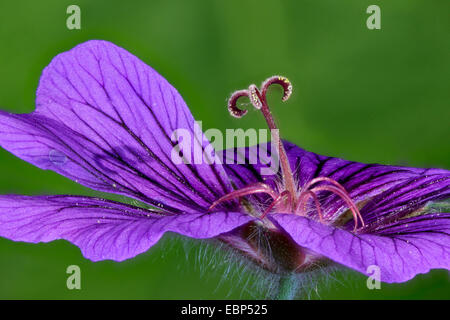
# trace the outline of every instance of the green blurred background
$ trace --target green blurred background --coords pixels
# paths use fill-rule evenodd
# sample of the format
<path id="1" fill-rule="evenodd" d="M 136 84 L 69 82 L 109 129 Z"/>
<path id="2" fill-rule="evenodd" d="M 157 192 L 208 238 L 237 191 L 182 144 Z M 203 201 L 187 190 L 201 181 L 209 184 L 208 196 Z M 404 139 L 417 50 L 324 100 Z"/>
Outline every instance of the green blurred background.
<path id="1" fill-rule="evenodd" d="M 0 108 L 19 113 L 30 112 L 34 109 L 35 91 L 41 71 L 55 55 L 89 39 L 106 39 L 126 48 L 163 74 L 182 94 L 197 120 L 203 120 L 203 128 L 264 128 L 264 122 L 256 112 L 240 120 L 231 118 L 226 109 L 226 99 L 233 90 L 240 89 L 274 74 L 287 75 L 294 85 L 294 95 L 285 105 L 273 98 L 274 111 L 284 137 L 311 151 L 357 161 L 450 168 L 449 130 L 450 18 L 450 2 L 446 0 L 425 1 L 407 0 L 385 1 L 366 0 L 250 1 L 237 0 L 209 1 L 17 1 L 1 1 L 0 58 Z M 251 294 L 230 278 L 219 285 L 224 266 L 206 267 L 203 274 L 194 254 L 186 259 L 181 242 L 167 239 L 148 252 L 123 263 L 104 262 L 94 263 L 83 259 L 78 248 L 63 241 L 34 245 L 0 239 L 0 298 L 62 298 L 204 299 L 213 298 L 252 298 Z M 381 290 L 367 290 L 365 277 L 357 274 L 337 275 L 338 281 L 330 280 L 329 285 L 312 294 L 311 298 L 391 299 L 450 298 L 449 272 L 436 270 L 402 284 L 383 284 Z M 0 149 L 0 193 L 39 194 L 96 194 L 52 172 L 41 171 Z M 71 291 L 66 288 L 66 267 L 73 264 L 80 265 L 82 273 L 82 289 Z M 67 30 L 66 25 L 66 7 L 74 3 L 81 7 L 82 30 Z M 366 9 L 371 3 L 381 6 L 381 30 L 368 30 Z"/>

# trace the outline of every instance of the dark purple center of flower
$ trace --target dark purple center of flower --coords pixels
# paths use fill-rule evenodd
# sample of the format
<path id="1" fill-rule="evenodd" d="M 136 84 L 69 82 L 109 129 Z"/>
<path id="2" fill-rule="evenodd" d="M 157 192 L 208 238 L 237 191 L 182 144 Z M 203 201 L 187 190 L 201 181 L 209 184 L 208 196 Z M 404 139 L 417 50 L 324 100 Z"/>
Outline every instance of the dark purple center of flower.
<path id="1" fill-rule="evenodd" d="M 278 76 L 272 76 L 263 82 L 260 89 L 254 84 L 250 85 L 248 89 L 236 91 L 231 96 L 228 103 L 228 108 L 232 116 L 239 118 L 243 117 L 248 111 L 238 108 L 237 101 L 243 97 L 247 97 L 255 108 L 261 111 L 272 133 L 272 137 L 276 137 L 278 148 L 278 152 L 282 176 L 282 181 L 279 190 L 275 190 L 267 184 L 263 183 L 252 184 L 237 190 L 231 192 L 218 199 L 211 205 L 210 210 L 222 202 L 258 193 L 264 193 L 269 195 L 273 200 L 270 204 L 260 216 L 261 221 L 265 218 L 267 214 L 273 211 L 280 213 L 292 213 L 304 216 L 306 212 L 308 201 L 313 201 L 320 222 L 325 223 L 327 222 L 322 212 L 321 206 L 316 193 L 323 191 L 328 191 L 337 195 L 342 198 L 352 213 L 355 222 L 354 231 L 358 229 L 358 222 L 360 222 L 362 227 L 365 225 L 358 208 L 353 201 L 344 187 L 339 183 L 333 179 L 326 177 L 318 177 L 311 180 L 302 187 L 295 181 L 294 177 L 286 152 L 279 136 L 279 131 L 268 105 L 266 95 L 270 86 L 274 84 L 280 85 L 283 89 L 283 94 L 282 101 L 287 101 L 292 93 L 292 85 L 286 77 Z"/>

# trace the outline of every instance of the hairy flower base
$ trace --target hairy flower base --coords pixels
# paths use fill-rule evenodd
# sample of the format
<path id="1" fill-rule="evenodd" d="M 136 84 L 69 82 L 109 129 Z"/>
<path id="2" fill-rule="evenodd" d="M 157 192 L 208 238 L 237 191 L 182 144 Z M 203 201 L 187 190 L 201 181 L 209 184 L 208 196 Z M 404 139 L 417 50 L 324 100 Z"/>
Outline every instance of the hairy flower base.
<path id="1" fill-rule="evenodd" d="M 319 254 L 305 247 L 299 246 L 284 229 L 277 226 L 273 219 L 266 217 L 263 219 L 258 219 L 218 237 L 220 241 L 225 243 L 253 262 L 258 266 L 272 273 L 281 275 L 286 274 L 309 272 L 328 265 L 332 262 L 327 257 Z M 341 213 L 331 225 L 340 227 L 352 220 L 351 210 L 349 209 Z M 358 207 L 362 207 L 366 202 L 358 204 Z M 319 223 L 325 224 L 324 220 Z"/>
<path id="2" fill-rule="evenodd" d="M 311 271 L 327 264 L 328 262 L 326 258 L 298 245 L 286 232 L 273 226 L 269 228 L 259 221 L 251 222 L 225 235 L 220 236 L 219 239 L 252 261 L 258 266 L 270 272 L 277 274 L 281 274 L 301 273 Z"/>

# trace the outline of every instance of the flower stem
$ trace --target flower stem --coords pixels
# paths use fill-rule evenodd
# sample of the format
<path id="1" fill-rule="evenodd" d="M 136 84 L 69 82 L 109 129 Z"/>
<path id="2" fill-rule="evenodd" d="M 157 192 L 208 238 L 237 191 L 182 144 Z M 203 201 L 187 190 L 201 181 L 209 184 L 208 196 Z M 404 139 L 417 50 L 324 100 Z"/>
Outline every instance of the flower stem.
<path id="1" fill-rule="evenodd" d="M 289 274 L 281 277 L 279 282 L 278 293 L 275 298 L 277 300 L 292 300 L 295 298 L 299 284 L 298 280 L 294 274 Z"/>

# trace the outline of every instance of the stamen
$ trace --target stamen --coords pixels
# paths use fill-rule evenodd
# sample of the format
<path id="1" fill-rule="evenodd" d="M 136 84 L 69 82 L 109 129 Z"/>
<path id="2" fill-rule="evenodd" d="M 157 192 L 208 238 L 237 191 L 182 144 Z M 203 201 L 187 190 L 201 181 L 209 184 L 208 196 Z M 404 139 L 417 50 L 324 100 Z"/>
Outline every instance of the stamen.
<path id="1" fill-rule="evenodd" d="M 274 200 L 279 196 L 271 187 L 266 184 L 262 183 L 256 183 L 240 189 L 231 192 L 223 196 L 217 200 L 213 202 L 213 204 L 209 207 L 208 211 L 212 210 L 215 207 L 219 204 L 223 202 L 253 194 L 260 193 L 264 193 L 269 194 Z"/>
<path id="2" fill-rule="evenodd" d="M 304 212 L 306 213 L 307 208 L 306 207 L 308 198 L 312 196 L 317 211 L 319 216 L 319 220 L 322 224 L 324 221 L 321 206 L 316 194 L 311 191 L 304 191 L 299 198 L 299 202 L 297 207 L 294 213 L 298 213 L 300 208 L 304 205 Z"/>
<path id="3" fill-rule="evenodd" d="M 366 226 L 363 219 L 359 211 L 359 210 L 354 203 L 347 191 L 340 183 L 333 179 L 326 177 L 317 177 L 308 182 L 303 188 L 303 190 L 308 190 L 310 187 L 319 182 L 327 182 L 332 184 L 338 189 L 342 192 L 340 193 L 339 193 L 332 191 L 335 190 L 334 187 L 329 187 L 333 189 L 334 190 L 327 190 L 337 194 L 348 204 L 350 203 L 349 207 L 351 210 L 355 220 L 355 224 L 358 224 L 357 223 L 357 218 L 359 219 L 362 225 L 362 226 Z M 315 188 L 310 191 L 314 190 L 317 190 L 318 187 Z M 345 194 L 345 197 L 341 196 Z M 355 226 L 356 229 L 356 225 Z"/>
<path id="4" fill-rule="evenodd" d="M 260 219 L 264 219 L 269 212 L 277 205 L 287 198 L 289 207 L 287 208 L 288 212 L 291 212 L 292 210 L 291 206 L 292 202 L 292 198 L 291 194 L 287 191 L 283 191 L 266 209 L 262 215 L 261 214 Z"/>
<path id="5" fill-rule="evenodd" d="M 363 228 L 365 225 L 364 221 L 358 209 L 346 192 L 344 192 L 338 188 L 337 188 L 333 186 L 319 186 L 309 190 L 314 193 L 321 191 L 329 191 L 334 193 L 340 196 L 346 203 L 350 209 L 352 213 L 354 220 L 355 224 L 353 232 L 354 231 L 356 231 L 358 226 L 358 219 L 359 219 L 362 225 Z"/>
<path id="6" fill-rule="evenodd" d="M 319 182 L 328 182 L 334 185 L 348 195 L 347 191 L 340 183 L 333 179 L 332 178 L 324 177 L 320 176 L 322 177 L 317 177 L 309 181 L 302 189 L 307 190 L 313 185 Z"/>

